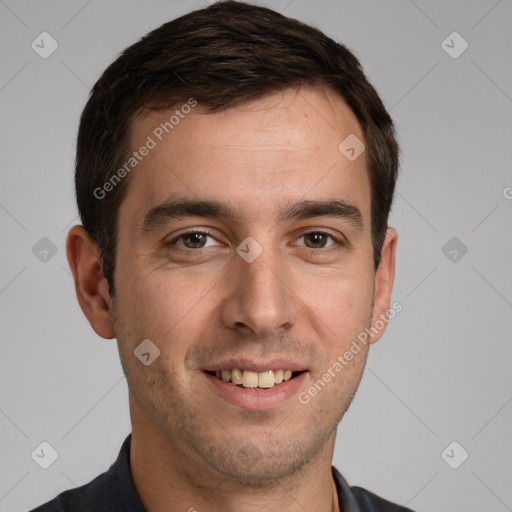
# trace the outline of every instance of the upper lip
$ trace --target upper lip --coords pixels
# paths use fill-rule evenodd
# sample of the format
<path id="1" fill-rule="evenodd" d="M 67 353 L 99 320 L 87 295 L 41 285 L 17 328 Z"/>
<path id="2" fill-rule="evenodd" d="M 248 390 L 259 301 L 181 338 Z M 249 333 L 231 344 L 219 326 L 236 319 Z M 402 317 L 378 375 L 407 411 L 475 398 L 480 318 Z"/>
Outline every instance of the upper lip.
<path id="1" fill-rule="evenodd" d="M 258 372 L 263 372 L 271 370 L 277 370 L 281 369 L 286 370 L 290 370 L 294 372 L 299 371 L 303 371 L 307 369 L 305 365 L 287 359 L 275 358 L 264 361 L 259 361 L 243 358 L 235 359 L 230 359 L 224 360 L 218 363 L 209 365 L 202 370 L 205 371 L 213 371 L 239 369 L 240 370 Z"/>

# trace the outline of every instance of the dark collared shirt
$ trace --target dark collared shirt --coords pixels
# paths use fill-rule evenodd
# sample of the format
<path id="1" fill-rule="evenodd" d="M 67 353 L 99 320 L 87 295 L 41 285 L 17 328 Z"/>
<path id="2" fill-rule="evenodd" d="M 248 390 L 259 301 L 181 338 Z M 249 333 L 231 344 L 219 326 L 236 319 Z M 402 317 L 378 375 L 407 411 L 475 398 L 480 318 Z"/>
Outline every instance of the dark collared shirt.
<path id="1" fill-rule="evenodd" d="M 146 512 L 136 491 L 130 469 L 130 455 L 131 433 L 124 441 L 117 459 L 109 470 L 97 477 L 89 483 L 78 488 L 65 491 L 52 500 L 32 510 L 31 512 Z M 413 512 L 408 509 L 389 502 L 364 489 L 357 487 L 350 487 L 340 473 L 333 466 L 332 471 L 336 485 L 341 512 Z"/>

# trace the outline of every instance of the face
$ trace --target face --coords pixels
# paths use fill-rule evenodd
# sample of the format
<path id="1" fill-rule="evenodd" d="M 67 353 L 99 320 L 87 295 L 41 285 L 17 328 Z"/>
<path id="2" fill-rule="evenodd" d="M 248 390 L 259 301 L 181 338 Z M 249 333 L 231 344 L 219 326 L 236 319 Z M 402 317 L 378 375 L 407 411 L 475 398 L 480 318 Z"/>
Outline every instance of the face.
<path id="1" fill-rule="evenodd" d="M 261 485 L 292 473 L 333 447 L 336 427 L 355 393 L 365 364 L 367 344 L 340 370 L 332 369 L 359 334 L 390 306 L 390 258 L 385 255 L 381 279 L 374 272 L 370 219 L 370 188 L 364 154 L 350 162 L 337 147 L 351 133 L 363 141 L 363 134 L 353 113 L 335 93 L 305 90 L 269 96 L 255 102 L 214 114 L 205 113 L 198 104 L 158 140 L 155 129 L 170 119 L 170 111 L 154 111 L 132 122 L 131 148 L 141 148 L 151 137 L 156 144 L 132 171 L 128 192 L 119 209 L 113 322 L 122 363 L 129 383 L 132 423 L 149 435 L 159 436 L 188 462 L 206 466 L 224 478 L 252 485 Z M 147 366 L 133 353 L 144 340 L 152 340 L 145 350 Z M 330 368 L 331 380 L 323 377 Z M 317 383 L 317 393 L 309 391 Z"/>

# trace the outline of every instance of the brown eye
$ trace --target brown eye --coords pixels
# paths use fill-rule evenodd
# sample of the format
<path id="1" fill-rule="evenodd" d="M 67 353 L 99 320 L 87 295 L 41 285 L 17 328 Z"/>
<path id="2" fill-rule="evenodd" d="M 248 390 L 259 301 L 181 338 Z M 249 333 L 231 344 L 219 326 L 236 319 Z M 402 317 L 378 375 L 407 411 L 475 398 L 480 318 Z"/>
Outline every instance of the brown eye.
<path id="1" fill-rule="evenodd" d="M 329 238 L 335 242 L 336 244 L 336 240 L 330 235 L 326 233 L 320 232 L 311 232 L 306 234 L 302 237 L 306 241 L 306 247 L 315 249 L 320 248 L 325 248 Z"/>
<path id="2" fill-rule="evenodd" d="M 187 234 L 181 237 L 185 246 L 189 248 L 201 248 L 203 247 L 207 237 L 207 235 L 199 232 Z"/>
<path id="3" fill-rule="evenodd" d="M 214 237 L 210 233 L 201 231 L 191 231 L 184 233 L 174 239 L 166 245 L 170 247 L 176 246 L 176 250 L 198 249 L 202 249 L 214 245 L 218 245 Z M 212 241 L 208 241 L 209 238 Z"/>

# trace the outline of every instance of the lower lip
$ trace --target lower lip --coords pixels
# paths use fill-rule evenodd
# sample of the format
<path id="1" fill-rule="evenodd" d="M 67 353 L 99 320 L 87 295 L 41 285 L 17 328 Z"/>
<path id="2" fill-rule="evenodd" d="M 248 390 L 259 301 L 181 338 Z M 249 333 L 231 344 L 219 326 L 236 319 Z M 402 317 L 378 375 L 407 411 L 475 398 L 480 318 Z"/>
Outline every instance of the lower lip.
<path id="1" fill-rule="evenodd" d="M 267 389 L 255 389 L 239 387 L 203 372 L 209 382 L 216 392 L 220 393 L 228 402 L 242 408 L 250 410 L 262 410 L 271 409 L 280 405 L 292 396 L 296 395 L 299 388 L 304 383 L 308 373 L 307 371 L 303 371 L 302 373 L 288 380 Z"/>

